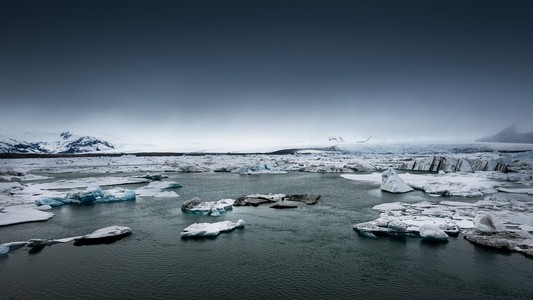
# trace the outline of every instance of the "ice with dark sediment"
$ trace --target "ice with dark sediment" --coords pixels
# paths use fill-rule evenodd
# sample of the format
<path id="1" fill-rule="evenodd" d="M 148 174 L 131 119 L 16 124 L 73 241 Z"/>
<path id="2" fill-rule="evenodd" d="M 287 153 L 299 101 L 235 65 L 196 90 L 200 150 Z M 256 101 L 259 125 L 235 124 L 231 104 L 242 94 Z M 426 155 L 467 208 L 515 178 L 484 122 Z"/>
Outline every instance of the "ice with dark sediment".
<path id="1" fill-rule="evenodd" d="M 449 236 L 457 236 L 460 231 L 467 233 L 472 237 L 477 236 L 478 239 L 495 241 L 497 239 L 517 240 L 516 235 L 520 232 L 533 231 L 533 203 L 529 201 L 520 201 L 488 196 L 483 200 L 472 202 L 451 201 L 407 203 L 396 202 L 392 203 L 386 203 L 374 206 L 373 209 L 381 212 L 380 217 L 372 221 L 355 224 L 352 228 L 362 235 L 370 237 L 387 236 L 407 236 L 434 239 L 446 239 L 443 233 Z M 530 249 L 524 246 L 520 249 Z"/>
<path id="2" fill-rule="evenodd" d="M 470 242 L 482 246 L 504 250 L 519 252 L 529 256 L 533 256 L 533 237 L 527 230 L 513 231 L 506 230 L 507 229 L 502 221 L 491 213 L 485 213 L 487 214 L 478 215 L 474 221 L 474 229 L 466 232 L 464 238 Z"/>
<path id="3" fill-rule="evenodd" d="M 236 206 L 257 206 L 261 204 L 271 203 L 279 201 L 283 199 L 287 195 L 283 194 L 253 194 L 237 198 L 235 201 L 233 205 Z"/>
<path id="4" fill-rule="evenodd" d="M 110 243 L 120 239 L 133 233 L 130 227 L 114 225 L 99 229 L 89 234 L 82 236 L 77 236 L 55 239 L 48 239 L 36 238 L 24 241 L 11 242 L 0 244 L 0 255 L 5 255 L 12 251 L 23 247 L 27 248 L 29 252 L 36 252 L 40 251 L 45 247 L 60 243 L 66 243 L 74 241 L 74 245 L 86 245 L 106 243 Z"/>

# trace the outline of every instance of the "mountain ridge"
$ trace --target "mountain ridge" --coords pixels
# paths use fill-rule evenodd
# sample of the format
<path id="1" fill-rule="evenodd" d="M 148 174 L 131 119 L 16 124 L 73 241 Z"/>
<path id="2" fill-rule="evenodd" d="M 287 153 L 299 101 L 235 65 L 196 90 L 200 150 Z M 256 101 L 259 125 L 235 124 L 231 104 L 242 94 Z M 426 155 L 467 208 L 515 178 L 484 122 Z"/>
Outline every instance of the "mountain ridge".
<path id="1" fill-rule="evenodd" d="M 59 133 L 42 133 L 28 132 L 24 134 L 20 138 L 16 138 L 7 136 L 0 136 L 0 153 L 36 154 L 60 154 L 83 153 L 87 153 L 104 151 L 116 149 L 115 145 L 108 141 L 91 136 L 79 136 L 67 131 Z"/>

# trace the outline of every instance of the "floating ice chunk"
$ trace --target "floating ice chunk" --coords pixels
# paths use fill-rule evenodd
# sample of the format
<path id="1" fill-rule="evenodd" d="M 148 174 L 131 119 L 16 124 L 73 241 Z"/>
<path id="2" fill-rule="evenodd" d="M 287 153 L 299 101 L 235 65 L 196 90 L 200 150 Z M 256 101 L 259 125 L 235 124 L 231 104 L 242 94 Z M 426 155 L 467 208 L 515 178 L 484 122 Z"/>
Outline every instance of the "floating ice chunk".
<path id="1" fill-rule="evenodd" d="M 130 227 L 118 226 L 115 225 L 97 230 L 90 234 L 83 236 L 78 236 L 56 239 L 31 239 L 27 241 L 5 243 L 0 245 L 0 255 L 5 254 L 16 249 L 23 247 L 27 247 L 31 253 L 40 251 L 45 247 L 60 243 L 66 243 L 74 241 L 74 245 L 82 245 L 106 243 L 111 243 L 132 233 Z"/>
<path id="2" fill-rule="evenodd" d="M 101 198 L 96 199 L 93 203 L 107 203 L 116 202 L 131 201 L 135 201 L 136 199 L 136 195 L 135 191 L 127 189 L 119 188 L 109 190 L 105 191 L 105 195 Z"/>
<path id="3" fill-rule="evenodd" d="M 182 185 L 174 181 L 157 181 L 150 183 L 146 186 L 139 188 L 135 191 L 138 196 L 145 197 L 178 197 L 175 191 L 164 191 L 168 189 L 173 189 L 182 187 Z"/>
<path id="4" fill-rule="evenodd" d="M 75 245 L 85 245 L 105 243 L 110 243 L 122 238 L 131 234 L 132 232 L 131 228 L 123 226 L 114 225 L 114 226 L 105 227 L 97 230 L 92 233 L 86 235 L 75 239 Z"/>
<path id="5" fill-rule="evenodd" d="M 282 200 L 287 195 L 283 194 L 251 194 L 253 195 L 249 195 L 242 197 L 240 197 L 235 201 L 234 206 L 258 206 L 259 204 L 276 202 Z"/>
<path id="6" fill-rule="evenodd" d="M 413 188 L 407 185 L 398 175 L 392 168 L 390 168 L 382 173 L 382 180 L 381 189 L 388 192 L 393 193 L 404 193 L 408 192 L 413 191 Z"/>
<path id="7" fill-rule="evenodd" d="M 5 207 L 4 209 L 0 214 L 0 226 L 4 226 L 17 224 L 22 223 L 40 221 L 45 221 L 53 217 L 55 215 L 52 213 L 38 210 L 35 206 L 31 205 L 19 205 L 15 206 Z"/>
<path id="8" fill-rule="evenodd" d="M 61 197 L 52 197 L 48 198 L 43 198 L 38 200 L 34 203 L 38 206 L 45 206 L 56 207 L 68 204 L 77 204 L 81 203 L 78 200 L 65 198 Z"/>
<path id="9" fill-rule="evenodd" d="M 449 239 L 448 238 L 448 236 L 445 231 L 441 229 L 438 225 L 429 223 L 426 223 L 419 227 L 420 236 L 425 239 L 430 240 L 435 240 L 440 241 Z"/>
<path id="10" fill-rule="evenodd" d="M 501 220 L 500 220 L 493 215 L 489 213 L 483 215 L 481 215 L 475 218 L 474 221 L 474 228 L 479 231 L 484 232 L 500 232 L 505 230 L 505 227 Z"/>
<path id="11" fill-rule="evenodd" d="M 89 187 L 84 191 L 72 191 L 67 193 L 65 197 L 59 197 L 43 198 L 35 201 L 36 206 L 48 205 L 54 207 L 70 204 L 83 204 L 102 203 L 106 203 L 128 201 L 136 201 L 136 195 L 134 191 L 121 188 L 116 188 L 103 192 L 100 187 Z"/>
<path id="12" fill-rule="evenodd" d="M 195 214 L 200 214 L 214 216 L 218 216 L 222 213 L 232 210 L 235 200 L 231 199 L 224 199 L 217 201 L 213 201 L 203 202 L 198 198 L 196 197 L 191 199 L 184 202 L 181 207 L 182 211 Z"/>
<path id="13" fill-rule="evenodd" d="M 470 242 L 476 244 L 488 247 L 511 251 L 520 252 L 526 255 L 533 256 L 533 238 L 527 231 L 515 232 L 507 232 L 509 231 L 487 233 L 489 232 L 472 231 L 463 237 Z"/>
<path id="14" fill-rule="evenodd" d="M 321 195 L 311 194 L 295 194 L 293 195 L 286 195 L 282 197 L 282 201 L 286 201 L 301 202 L 305 203 L 307 205 L 315 205 L 318 201 L 320 199 Z"/>
<path id="15" fill-rule="evenodd" d="M 79 201 L 80 204 L 86 204 L 94 202 L 96 200 L 104 197 L 104 193 L 100 187 L 96 186 L 91 186 L 93 187 L 89 187 L 84 191 L 72 191 L 66 194 L 66 198 L 69 199 L 73 199 Z"/>
<path id="16" fill-rule="evenodd" d="M 228 232 L 233 230 L 236 228 L 244 228 L 245 223 L 241 218 L 236 222 L 226 221 L 214 223 L 195 223 L 185 228 L 180 234 L 182 238 L 197 237 L 211 237 L 216 236 L 222 232 Z"/>

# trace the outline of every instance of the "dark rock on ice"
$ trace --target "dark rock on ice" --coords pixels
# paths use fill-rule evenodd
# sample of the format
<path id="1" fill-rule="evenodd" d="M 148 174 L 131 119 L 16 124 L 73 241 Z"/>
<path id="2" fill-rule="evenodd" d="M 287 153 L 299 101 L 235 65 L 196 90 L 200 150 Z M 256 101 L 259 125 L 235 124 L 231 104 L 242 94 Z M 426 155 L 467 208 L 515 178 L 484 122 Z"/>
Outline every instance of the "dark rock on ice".
<path id="1" fill-rule="evenodd" d="M 295 194 L 297 195 L 287 195 L 281 199 L 283 200 L 299 202 L 302 202 L 308 205 L 315 205 L 318 201 L 320 199 L 320 195 L 306 194 L 301 195 Z"/>
<path id="2" fill-rule="evenodd" d="M 273 203 L 278 201 L 287 195 L 281 194 L 252 194 L 254 195 L 249 195 L 237 198 L 234 203 L 233 205 L 236 206 L 257 206 L 261 204 L 269 203 Z"/>

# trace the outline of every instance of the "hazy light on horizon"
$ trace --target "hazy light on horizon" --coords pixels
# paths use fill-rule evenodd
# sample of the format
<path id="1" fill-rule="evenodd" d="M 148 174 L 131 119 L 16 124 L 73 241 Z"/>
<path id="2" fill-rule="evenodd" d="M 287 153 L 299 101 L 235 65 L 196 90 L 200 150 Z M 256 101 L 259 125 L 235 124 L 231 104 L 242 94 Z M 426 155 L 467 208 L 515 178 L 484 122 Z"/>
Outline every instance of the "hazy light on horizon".
<path id="1" fill-rule="evenodd" d="M 58 132 L 68 130 L 83 134 L 114 137 L 127 142 L 173 143 L 222 142 L 230 140 L 236 143 L 268 143 L 325 138 L 329 136 L 375 136 L 410 139 L 472 139 L 493 133 L 513 123 L 528 121 L 533 110 L 533 3 L 526 1 L 291 1 L 112 1 L 83 2 L 29 1 L 3 1 L 0 5 L 0 33 L 4 40 L 0 49 L 0 125 L 5 135 L 37 130 Z"/>

